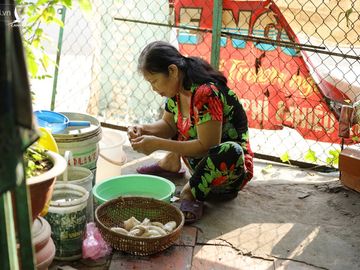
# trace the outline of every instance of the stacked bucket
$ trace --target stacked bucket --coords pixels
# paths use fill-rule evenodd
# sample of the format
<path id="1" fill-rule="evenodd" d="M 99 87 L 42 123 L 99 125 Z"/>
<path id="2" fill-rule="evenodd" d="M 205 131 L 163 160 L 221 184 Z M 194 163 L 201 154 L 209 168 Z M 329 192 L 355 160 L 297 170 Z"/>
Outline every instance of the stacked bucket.
<path id="1" fill-rule="evenodd" d="M 59 154 L 63 156 L 67 153 L 72 153 L 68 159 L 68 167 L 65 174 L 58 177 L 45 219 L 42 224 L 48 223 L 51 227 L 51 237 L 55 245 L 55 259 L 62 260 L 75 260 L 81 258 L 82 252 L 82 242 L 85 229 L 86 223 L 93 221 L 93 201 L 91 193 L 92 186 L 95 184 L 96 164 L 99 154 L 99 143 L 102 133 L 99 121 L 95 118 L 85 114 L 75 113 L 61 113 L 71 121 L 79 121 L 88 122 L 88 125 L 80 126 L 68 126 L 64 129 L 52 133 L 58 148 Z"/>

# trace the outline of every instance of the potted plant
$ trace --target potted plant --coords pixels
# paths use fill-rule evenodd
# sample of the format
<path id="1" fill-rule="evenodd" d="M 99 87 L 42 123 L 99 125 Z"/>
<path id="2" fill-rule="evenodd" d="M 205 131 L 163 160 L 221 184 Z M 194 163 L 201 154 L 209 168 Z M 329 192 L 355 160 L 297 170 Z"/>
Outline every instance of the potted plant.
<path id="1" fill-rule="evenodd" d="M 24 159 L 26 175 L 26 182 L 29 187 L 31 201 L 32 213 L 32 219 L 35 220 L 36 218 L 50 201 L 57 176 L 61 175 L 65 170 L 67 165 L 65 159 L 60 155 L 54 152 L 42 148 L 38 145 L 34 146 L 30 146 L 26 151 L 24 155 Z"/>

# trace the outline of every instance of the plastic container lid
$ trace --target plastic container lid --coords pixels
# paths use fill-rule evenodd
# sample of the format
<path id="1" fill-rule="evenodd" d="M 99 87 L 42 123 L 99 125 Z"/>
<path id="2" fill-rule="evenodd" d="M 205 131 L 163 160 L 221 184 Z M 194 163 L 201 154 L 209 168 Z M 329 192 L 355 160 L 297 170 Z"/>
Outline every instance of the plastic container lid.
<path id="1" fill-rule="evenodd" d="M 68 127 L 60 133 L 54 134 L 53 135 L 57 143 L 72 143 L 75 141 L 77 142 L 90 140 L 88 139 L 93 138 L 99 139 L 96 141 L 100 141 L 102 134 L 102 130 L 100 126 L 100 122 L 94 117 L 90 115 L 80 113 L 66 112 L 60 112 L 67 117 L 72 121 L 89 121 L 91 126 L 82 126 Z"/>

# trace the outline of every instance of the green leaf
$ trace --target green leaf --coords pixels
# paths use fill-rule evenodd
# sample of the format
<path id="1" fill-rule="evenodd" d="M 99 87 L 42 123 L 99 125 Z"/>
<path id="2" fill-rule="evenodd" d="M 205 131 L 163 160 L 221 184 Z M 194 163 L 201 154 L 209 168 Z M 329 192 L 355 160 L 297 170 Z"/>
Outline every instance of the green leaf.
<path id="1" fill-rule="evenodd" d="M 91 2 L 88 0 L 79 0 L 79 3 L 80 9 L 86 12 L 90 12 L 92 9 Z"/>
<path id="2" fill-rule="evenodd" d="M 52 21 L 57 24 L 61 27 L 62 27 L 63 29 L 64 25 L 63 21 L 55 17 L 54 18 L 53 16 Z"/>
<path id="3" fill-rule="evenodd" d="M 53 17 L 57 16 L 56 15 L 56 11 L 54 7 L 55 6 L 50 6 L 47 8 L 49 15 L 51 15 Z"/>
<path id="4" fill-rule="evenodd" d="M 230 128 L 228 131 L 228 136 L 232 139 L 234 139 L 238 137 L 238 134 L 235 128 Z"/>
<path id="5" fill-rule="evenodd" d="M 41 39 L 37 38 L 32 41 L 32 45 L 36 48 L 38 48 L 40 44 L 40 40 Z"/>
<path id="6" fill-rule="evenodd" d="M 290 165 L 290 157 L 288 152 L 286 151 L 285 153 L 280 156 L 281 161 L 285 163 L 286 162 L 288 162 Z"/>
<path id="7" fill-rule="evenodd" d="M 213 178 L 212 178 L 211 174 L 207 173 L 206 173 L 201 177 L 203 182 L 204 182 L 204 179 L 207 183 L 211 183 Z"/>
<path id="8" fill-rule="evenodd" d="M 39 14 L 35 14 L 35 15 L 28 18 L 26 22 L 29 24 L 30 24 L 36 21 L 41 16 Z"/>
<path id="9" fill-rule="evenodd" d="M 192 136 L 192 138 L 196 137 L 197 133 L 196 128 L 193 127 L 192 126 L 188 132 L 191 138 Z"/>
<path id="10" fill-rule="evenodd" d="M 219 153 L 226 152 L 230 149 L 230 145 L 225 143 L 226 144 L 221 144 Z"/>
<path id="11" fill-rule="evenodd" d="M 34 56 L 32 52 L 29 52 L 27 56 L 27 65 L 30 73 L 32 77 L 35 77 L 38 71 L 38 64 L 37 64 Z"/>
<path id="12" fill-rule="evenodd" d="M 49 64 L 49 59 L 50 59 L 48 55 L 44 53 L 42 59 L 40 60 L 44 69 L 46 70 L 48 68 Z"/>
<path id="13" fill-rule="evenodd" d="M 195 197 L 196 191 L 197 190 L 193 187 L 194 188 L 191 188 L 192 195 Z"/>
<path id="14" fill-rule="evenodd" d="M 49 2 L 48 0 L 38 0 L 36 4 L 38 6 L 44 5 L 45 4 Z"/>
<path id="15" fill-rule="evenodd" d="M 65 7 L 70 8 L 72 7 L 72 0 L 60 0 L 60 1 Z"/>
<path id="16" fill-rule="evenodd" d="M 339 159 L 340 150 L 336 149 L 334 150 L 330 149 L 332 150 L 328 150 L 330 151 L 328 152 L 330 156 L 329 155 L 326 159 L 327 164 L 332 166 L 336 165 L 334 166 L 338 165 Z"/>
<path id="17" fill-rule="evenodd" d="M 209 193 L 210 189 L 209 187 L 202 186 L 204 185 L 201 183 L 198 185 L 199 190 L 200 190 L 206 195 Z"/>
<path id="18" fill-rule="evenodd" d="M 169 98 L 167 101 L 168 106 L 170 110 L 170 111 L 174 112 L 174 108 L 176 107 L 175 104 L 174 100 Z"/>
<path id="19" fill-rule="evenodd" d="M 350 15 L 355 11 L 351 8 L 343 12 L 340 12 L 338 16 L 338 21 L 340 21 L 340 17 L 343 13 L 344 14 L 346 21 L 346 26 L 349 27 L 350 17 L 349 19 Z"/>
<path id="20" fill-rule="evenodd" d="M 242 141 L 241 146 L 243 149 L 247 149 L 247 142 L 243 142 Z"/>
<path id="21" fill-rule="evenodd" d="M 206 189 L 208 186 L 208 180 L 204 177 L 202 177 L 202 184 Z"/>
<path id="22" fill-rule="evenodd" d="M 233 106 L 229 106 L 226 102 L 226 99 L 224 102 L 224 115 L 228 115 L 231 111 L 233 108 Z"/>
<path id="23" fill-rule="evenodd" d="M 313 163 L 317 161 L 319 159 L 316 157 L 316 153 L 310 149 L 309 149 L 307 153 L 306 153 L 304 158 L 306 161 L 313 162 Z"/>
<path id="24" fill-rule="evenodd" d="M 351 8 L 345 12 L 346 24 L 348 28 L 349 26 L 349 21 L 350 21 L 349 17 L 354 10 Z"/>
<path id="25" fill-rule="evenodd" d="M 235 92 L 229 89 L 228 94 L 230 96 L 236 96 Z"/>
<path id="26" fill-rule="evenodd" d="M 270 173 L 273 167 L 272 164 L 268 164 L 268 165 L 263 168 L 262 168 L 261 172 L 264 174 L 266 174 Z"/>
<path id="27" fill-rule="evenodd" d="M 329 152 L 330 155 L 334 157 L 338 157 L 340 153 L 340 150 L 338 149 L 330 149 Z"/>
<path id="28" fill-rule="evenodd" d="M 249 138 L 249 133 L 247 130 L 247 132 L 242 134 L 242 140 L 247 141 Z"/>
<path id="29" fill-rule="evenodd" d="M 211 178 L 214 179 L 222 175 L 221 170 L 220 172 L 217 168 L 216 170 L 213 170 L 209 173 L 211 173 Z"/>
<path id="30" fill-rule="evenodd" d="M 39 28 L 38 27 L 35 31 L 35 35 L 40 36 L 42 35 L 43 31 L 43 29 Z"/>
<path id="31" fill-rule="evenodd" d="M 244 156 L 243 155 L 237 160 L 236 165 L 236 167 L 241 166 L 244 164 Z"/>
<path id="32" fill-rule="evenodd" d="M 201 117 L 200 116 L 199 124 L 212 120 L 210 113 L 206 113 L 206 114 Z"/>
<path id="33" fill-rule="evenodd" d="M 194 93 L 195 89 L 199 88 L 198 87 L 198 84 L 192 84 L 190 89 L 192 93 L 193 91 Z"/>
<path id="34" fill-rule="evenodd" d="M 210 158 L 207 158 L 207 167 L 211 170 L 215 170 L 215 166 Z"/>

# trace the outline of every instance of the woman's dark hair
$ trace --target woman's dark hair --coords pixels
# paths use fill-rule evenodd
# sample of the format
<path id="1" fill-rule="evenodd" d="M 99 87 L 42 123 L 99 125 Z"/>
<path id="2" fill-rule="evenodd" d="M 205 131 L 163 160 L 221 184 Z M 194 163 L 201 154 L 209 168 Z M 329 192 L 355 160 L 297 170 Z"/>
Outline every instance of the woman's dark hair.
<path id="1" fill-rule="evenodd" d="M 198 84 L 202 84 L 210 82 L 226 87 L 227 83 L 227 80 L 223 74 L 212 67 L 209 63 L 198 57 L 185 57 L 174 47 L 169 43 L 161 41 L 156 41 L 147 45 L 140 54 L 138 61 L 138 70 L 143 73 L 145 72 L 154 73 L 162 73 L 166 75 L 169 75 L 168 67 L 172 64 L 174 64 L 184 73 L 183 84 L 184 89 L 190 90 L 190 88 L 193 83 Z"/>

